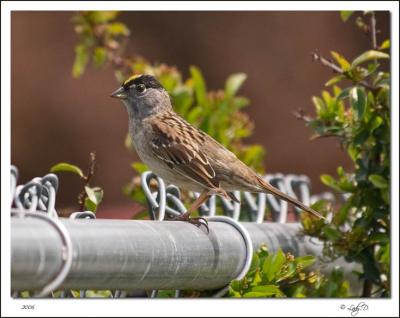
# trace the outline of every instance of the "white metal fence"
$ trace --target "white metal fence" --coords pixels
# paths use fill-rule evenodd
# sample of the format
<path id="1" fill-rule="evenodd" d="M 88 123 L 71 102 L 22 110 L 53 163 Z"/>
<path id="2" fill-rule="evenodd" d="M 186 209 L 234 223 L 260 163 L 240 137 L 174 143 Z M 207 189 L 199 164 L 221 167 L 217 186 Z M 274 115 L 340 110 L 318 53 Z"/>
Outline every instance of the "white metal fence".
<path id="1" fill-rule="evenodd" d="M 280 248 L 295 255 L 313 255 L 318 256 L 322 254 L 322 243 L 301 234 L 300 223 L 286 223 L 288 206 L 286 202 L 266 194 L 234 193 L 241 200 L 241 204 L 214 197 L 200 207 L 199 211 L 209 222 L 209 233 L 189 223 L 162 221 L 168 216 L 175 216 L 185 212 L 178 188 L 172 185 L 166 186 L 162 179 L 149 172 L 142 174 L 142 187 L 147 199 L 151 221 L 139 220 L 113 220 L 95 219 L 95 214 L 89 211 L 73 213 L 70 218 L 58 218 L 55 206 L 58 178 L 52 173 L 40 178 L 36 178 L 24 185 L 17 185 L 18 173 L 16 167 L 11 168 L 12 205 L 11 254 L 12 267 L 11 278 L 13 296 L 18 297 L 18 291 L 25 290 L 34 291 L 37 297 L 51 297 L 54 290 L 63 290 L 62 295 L 68 295 L 67 290 L 78 289 L 83 298 L 87 289 L 105 289 L 113 291 L 112 297 L 124 297 L 127 291 L 133 291 L 137 295 L 157 296 L 157 290 L 173 289 L 177 298 L 181 289 L 215 290 L 215 297 L 225 295 L 230 280 L 243 278 L 249 268 L 253 252 L 264 242 L 272 252 Z M 318 196 L 310 196 L 310 184 L 307 176 L 266 175 L 268 181 L 285 192 L 308 204 L 322 197 L 333 201 L 333 195 L 328 193 Z M 320 262 L 316 265 L 326 271 L 337 265 L 343 266 L 348 274 L 357 266 L 340 259 L 336 263 L 325 264 Z M 264 222 L 267 206 L 274 222 Z M 153 179 L 157 184 L 157 191 L 151 191 L 150 183 Z M 221 203 L 221 215 L 217 215 L 217 202 Z M 193 198 L 199 194 L 193 193 Z"/>

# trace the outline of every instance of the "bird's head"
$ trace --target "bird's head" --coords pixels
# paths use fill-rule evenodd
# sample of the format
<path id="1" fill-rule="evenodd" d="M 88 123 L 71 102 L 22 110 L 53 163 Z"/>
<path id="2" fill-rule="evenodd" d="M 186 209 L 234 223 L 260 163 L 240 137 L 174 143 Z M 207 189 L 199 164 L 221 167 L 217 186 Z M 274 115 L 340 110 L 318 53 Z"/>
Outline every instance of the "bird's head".
<path id="1" fill-rule="evenodd" d="M 143 75 L 134 75 L 129 78 L 115 91 L 111 95 L 111 97 L 121 99 L 128 111 L 128 113 L 133 115 L 137 119 L 143 119 L 151 115 L 167 110 L 171 110 L 172 108 L 169 96 L 166 91 L 156 78 L 150 75 L 145 74 Z"/>

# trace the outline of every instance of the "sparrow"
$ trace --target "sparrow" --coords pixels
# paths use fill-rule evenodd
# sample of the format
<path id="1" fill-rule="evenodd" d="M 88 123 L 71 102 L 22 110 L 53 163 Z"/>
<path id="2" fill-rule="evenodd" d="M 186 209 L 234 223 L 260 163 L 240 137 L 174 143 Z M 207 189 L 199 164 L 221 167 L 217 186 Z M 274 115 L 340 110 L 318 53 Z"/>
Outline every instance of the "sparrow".
<path id="1" fill-rule="evenodd" d="M 255 193 L 270 193 L 320 218 L 325 219 L 321 214 L 292 197 L 272 186 L 253 170 L 237 158 L 235 154 L 230 151 L 206 133 L 195 127 L 174 112 L 169 94 L 155 77 L 147 74 L 130 76 L 117 90 L 112 93 L 111 97 L 120 99 L 125 106 L 129 117 L 129 133 L 135 149 L 140 158 L 155 174 L 163 179 L 168 183 L 173 184 L 182 189 L 201 193 L 185 213 L 173 219 L 188 222 L 199 225 L 204 218 L 195 218 L 189 216 L 213 194 L 238 202 L 233 192 L 237 190 Z"/>

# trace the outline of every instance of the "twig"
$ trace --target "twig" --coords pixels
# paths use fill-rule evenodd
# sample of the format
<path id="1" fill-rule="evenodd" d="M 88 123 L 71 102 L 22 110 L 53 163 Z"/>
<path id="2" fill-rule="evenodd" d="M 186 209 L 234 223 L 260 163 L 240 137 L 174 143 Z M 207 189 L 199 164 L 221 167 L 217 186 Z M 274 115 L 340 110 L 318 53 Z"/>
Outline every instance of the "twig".
<path id="1" fill-rule="evenodd" d="M 312 53 L 312 57 L 314 61 L 319 61 L 322 65 L 327 67 L 334 71 L 334 72 L 345 76 L 347 79 L 352 80 L 348 72 L 343 71 L 342 69 L 331 61 L 328 60 L 318 53 L 314 51 Z M 376 88 L 368 84 L 368 83 L 364 81 L 359 81 L 361 82 L 356 83 L 370 90 L 374 91 L 377 89 Z"/>
<path id="2" fill-rule="evenodd" d="M 312 54 L 313 61 L 319 61 L 322 65 L 326 66 L 331 69 L 336 73 L 343 74 L 343 76 L 345 72 L 338 66 L 332 62 L 328 60 L 321 55 L 315 51 L 313 51 Z"/>
<path id="3" fill-rule="evenodd" d="M 318 134 L 314 134 L 310 137 L 310 141 L 312 141 L 323 138 L 332 137 L 336 137 L 343 138 L 343 136 L 336 134 L 330 133 L 326 133 L 328 134 L 322 134 L 324 135 Z"/>
<path id="4" fill-rule="evenodd" d="M 366 298 L 370 298 L 371 296 L 373 285 L 372 281 L 368 279 L 365 279 L 363 284 L 363 288 L 361 297 Z"/>
<path id="5" fill-rule="evenodd" d="M 331 137 L 335 137 L 340 139 L 340 145 L 343 150 L 343 141 L 345 137 L 342 135 L 340 135 L 332 133 L 327 133 L 325 134 L 314 134 L 310 137 L 310 141 L 313 141 L 318 139 Z M 310 116 L 306 114 L 306 112 L 302 109 L 301 108 L 297 111 L 293 112 L 293 114 L 296 118 L 296 119 L 304 121 L 306 124 L 310 124 L 314 119 Z"/>
<path id="6" fill-rule="evenodd" d="M 87 173 L 82 179 L 84 183 L 83 184 L 83 189 L 79 195 L 78 194 L 79 211 L 84 211 L 84 206 L 87 195 L 85 188 L 89 183 L 91 179 L 95 172 L 96 160 L 96 156 L 95 152 L 91 152 L 90 155 L 90 161 Z"/>
<path id="7" fill-rule="evenodd" d="M 96 156 L 95 152 L 91 152 L 90 155 L 90 164 L 88 169 L 88 173 L 86 177 L 86 183 L 88 183 L 93 175 L 94 175 L 95 171 L 96 160 Z"/>
<path id="8" fill-rule="evenodd" d="M 306 124 L 310 123 L 313 119 L 313 118 L 307 115 L 304 110 L 300 108 L 298 111 L 293 112 L 293 114 L 296 118 L 296 119 L 304 121 Z"/>
<path id="9" fill-rule="evenodd" d="M 376 30 L 376 23 L 375 12 L 371 12 L 370 27 L 371 39 L 372 43 L 372 47 L 375 51 L 377 49 L 377 45 Z"/>
<path id="10" fill-rule="evenodd" d="M 374 50 L 378 49 L 377 43 L 376 30 L 376 21 L 375 12 L 372 11 L 371 14 L 370 25 L 370 29 L 371 37 L 372 47 Z M 374 59 L 374 64 L 377 65 L 378 63 L 377 59 Z"/>

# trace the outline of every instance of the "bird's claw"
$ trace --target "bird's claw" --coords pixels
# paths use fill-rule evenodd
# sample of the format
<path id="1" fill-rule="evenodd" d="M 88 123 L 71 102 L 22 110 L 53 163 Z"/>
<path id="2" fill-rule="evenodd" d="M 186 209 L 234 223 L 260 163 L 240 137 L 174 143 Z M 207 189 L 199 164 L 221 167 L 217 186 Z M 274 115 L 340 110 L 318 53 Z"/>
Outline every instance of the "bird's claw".
<path id="1" fill-rule="evenodd" d="M 180 221 L 187 222 L 196 226 L 199 227 L 202 225 L 206 228 L 207 232 L 208 235 L 209 231 L 208 222 L 204 217 L 190 217 L 189 215 L 183 214 L 182 215 L 176 216 L 173 217 L 168 219 L 170 221 Z"/>
<path id="2" fill-rule="evenodd" d="M 202 225 L 206 228 L 207 232 L 208 235 L 209 231 L 208 222 L 204 217 L 195 217 L 193 218 L 189 218 L 187 221 L 192 224 L 200 228 L 201 224 Z"/>

